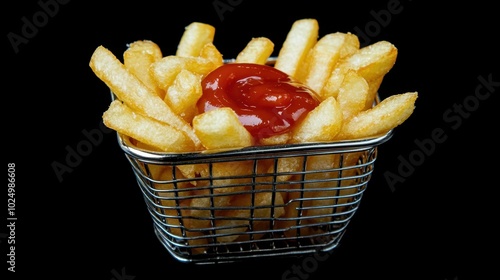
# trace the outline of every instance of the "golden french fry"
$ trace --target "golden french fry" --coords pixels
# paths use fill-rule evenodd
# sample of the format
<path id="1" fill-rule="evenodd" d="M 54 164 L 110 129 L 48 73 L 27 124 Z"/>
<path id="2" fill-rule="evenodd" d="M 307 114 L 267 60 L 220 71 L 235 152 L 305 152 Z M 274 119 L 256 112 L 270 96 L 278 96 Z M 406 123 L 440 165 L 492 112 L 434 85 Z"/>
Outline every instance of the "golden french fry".
<path id="1" fill-rule="evenodd" d="M 354 115 L 366 109 L 366 99 L 368 98 L 369 90 L 369 85 L 364 78 L 359 75 L 356 71 L 352 70 L 348 70 L 339 88 L 337 99 L 342 111 L 344 121 L 350 118 Z"/>
<path id="2" fill-rule="evenodd" d="M 274 67 L 284 72 L 293 77 L 295 77 L 299 68 L 301 67 L 309 51 L 314 45 L 317 42 L 319 29 L 318 20 L 308 18 L 298 20 L 293 23 L 278 54 L 275 65 Z"/>
<path id="3" fill-rule="evenodd" d="M 200 74 L 196 74 L 188 70 L 182 69 L 176 77 L 172 85 L 167 89 L 164 100 L 175 113 L 183 118 L 186 122 L 191 123 L 192 119 L 198 113 L 196 105 L 197 101 L 202 95 L 201 76 Z"/>
<path id="4" fill-rule="evenodd" d="M 248 63 L 265 64 L 271 55 L 274 50 L 274 43 L 270 39 L 263 37 L 258 37 L 256 38 L 252 38 L 242 51 L 238 54 L 235 60 L 236 63 Z"/>
<path id="5" fill-rule="evenodd" d="M 272 221 L 284 214 L 284 202 L 281 193 L 261 192 L 253 194 L 244 194 L 235 196 L 231 203 L 233 209 L 217 211 L 217 217 L 220 218 L 216 220 L 217 234 L 222 234 L 216 239 L 220 242 L 231 242 L 239 238 L 242 240 L 249 240 L 250 234 L 243 234 L 250 229 L 254 232 L 253 239 L 259 239 L 264 235 L 263 231 L 271 229 Z"/>
<path id="6" fill-rule="evenodd" d="M 382 77 L 388 73 L 394 66 L 398 53 L 398 49 L 391 43 L 387 41 L 379 41 L 364 47 L 352 55 L 347 57 L 343 62 L 345 68 L 354 69 L 364 78 L 369 81 Z"/>
<path id="7" fill-rule="evenodd" d="M 240 122 L 236 113 L 230 107 L 220 107 L 195 116 L 192 121 L 194 130 L 197 136 L 200 140 L 202 144 L 206 149 L 211 150 L 248 147 L 254 145 L 254 138 Z"/>
<path id="8" fill-rule="evenodd" d="M 165 93 L 162 89 L 158 87 L 150 73 L 149 68 L 152 63 L 157 61 L 162 58 L 162 52 L 157 44 L 149 40 L 139 40 L 133 42 L 129 44 L 123 55 L 123 63 L 128 70 L 136 76 L 148 87 L 152 90 L 156 92 L 157 95 L 163 98 Z"/>
<path id="9" fill-rule="evenodd" d="M 360 42 L 358 36 L 349 32 L 346 32 L 344 36 L 344 41 L 342 46 L 340 50 L 340 54 L 339 59 L 343 59 L 354 54 L 355 53 L 360 49 Z"/>
<path id="10" fill-rule="evenodd" d="M 408 92 L 406 93 L 392 95 L 383 100 L 372 108 L 361 112 L 357 114 L 345 122 L 340 132 L 337 136 L 337 139 L 355 139 L 379 135 L 387 132 L 401 124 L 413 113 L 415 106 L 415 102 L 418 96 L 418 92 Z"/>
<path id="11" fill-rule="evenodd" d="M 219 50 L 217 49 L 213 43 L 208 43 L 203 46 L 203 47 L 200 52 L 199 57 L 207 60 L 213 63 L 214 67 L 214 69 L 222 65 L 224 61 L 223 62 L 223 57 Z"/>
<path id="12" fill-rule="evenodd" d="M 182 208 L 188 206 L 191 201 L 190 196 L 192 192 L 190 189 L 190 184 L 186 182 L 179 182 L 175 184 L 172 183 L 174 179 L 173 174 L 173 167 L 165 165 L 158 165 L 148 164 L 148 172 L 153 180 L 159 181 L 157 183 L 153 183 L 153 187 L 156 191 L 159 197 L 159 205 L 157 211 L 161 213 L 165 218 L 165 222 L 168 226 L 168 231 L 179 239 L 185 239 L 187 244 L 193 247 L 193 253 L 202 253 L 204 250 L 207 242 L 206 238 L 195 238 L 201 236 L 203 232 L 192 231 L 183 227 L 181 211 Z M 182 180 L 182 176 L 177 178 Z M 173 191 L 177 189 L 176 193 Z"/>
<path id="13" fill-rule="evenodd" d="M 184 69 L 203 76 L 207 74 L 211 71 L 217 67 L 211 60 L 205 58 L 199 57 L 185 57 L 170 55 L 164 57 L 160 60 L 152 64 L 150 70 L 152 73 L 152 75 L 159 87 L 166 90 L 171 86 L 175 79 L 178 74 Z"/>
<path id="14" fill-rule="evenodd" d="M 378 90 L 380 88 L 382 81 L 383 83 L 384 76 L 377 78 L 370 81 L 367 81 L 369 89 L 368 90 L 365 107 L 365 110 L 370 108 L 374 106 L 376 102 L 377 98 Z"/>
<path id="15" fill-rule="evenodd" d="M 162 151 L 160 148 L 144 143 L 132 138 L 130 141 L 135 147 L 142 150 L 147 151 L 161 152 Z"/>
<path id="16" fill-rule="evenodd" d="M 288 142 L 291 138 L 292 137 L 291 132 L 286 132 L 284 133 L 272 136 L 266 137 L 259 139 L 259 144 L 262 145 L 280 145 L 288 143 Z"/>
<path id="17" fill-rule="evenodd" d="M 284 158 L 279 158 L 275 169 L 274 165 L 270 166 L 268 172 L 271 173 L 276 173 L 283 174 L 285 175 L 280 175 L 276 177 L 276 182 L 285 182 L 289 180 L 295 173 L 303 169 L 303 157 L 282 157 Z M 278 185 L 278 189 L 281 185 Z"/>
<path id="18" fill-rule="evenodd" d="M 316 108 L 309 112 L 301 122 L 297 124 L 293 131 L 291 142 L 294 143 L 298 143 L 322 141 L 332 141 L 340 131 L 343 121 L 342 111 L 340 106 L 336 99 L 332 97 L 329 97 L 321 102 Z"/>
<path id="19" fill-rule="evenodd" d="M 340 58 L 341 50 L 343 49 L 344 43 L 350 35 L 346 33 L 336 32 L 321 37 L 308 53 L 308 54 L 303 64 L 297 72 L 296 78 L 300 81 L 304 83 L 317 93 L 320 93 L 330 74 Z"/>
<path id="20" fill-rule="evenodd" d="M 305 203 L 304 197 L 305 193 L 302 184 L 289 184 L 281 191 L 286 191 L 287 195 L 287 199 L 285 201 L 284 211 L 284 215 L 277 220 L 275 228 L 282 229 L 285 236 L 290 237 L 295 237 L 298 235 L 303 236 L 307 236 L 309 232 L 308 228 L 307 230 L 309 217 L 305 216 L 304 201 Z M 296 181 L 300 181 L 304 179 L 302 175 L 293 175 L 292 180 Z"/>
<path id="21" fill-rule="evenodd" d="M 348 204 L 352 202 L 355 198 L 352 196 L 358 192 L 359 192 L 359 182 L 358 175 L 364 173 L 362 169 L 364 165 L 357 166 L 358 162 L 363 155 L 363 152 L 351 152 L 342 154 L 342 165 L 341 178 L 342 176 L 341 188 L 339 192 L 339 198 L 336 199 L 336 205 L 335 212 L 339 213 L 348 210 L 349 208 Z M 346 206 L 342 206 L 343 203 Z"/>
<path id="22" fill-rule="evenodd" d="M 212 214 L 214 210 L 220 207 L 227 207 L 230 202 L 230 196 L 219 196 L 212 199 L 209 189 L 199 189 L 192 192 L 193 194 L 192 198 L 184 201 L 180 205 L 182 220 L 182 227 L 186 234 L 186 238 L 188 243 L 192 248 L 193 253 L 199 254 L 204 253 L 207 248 L 206 244 L 214 241 L 203 238 L 205 235 L 204 231 L 211 229 L 213 225 L 215 216 Z M 174 233 L 178 233 L 180 230 L 174 230 Z M 172 226 L 176 226 L 174 223 Z"/>
<path id="23" fill-rule="evenodd" d="M 194 179 L 200 175 L 204 170 L 208 169 L 208 164 L 202 163 L 198 164 L 184 164 L 176 165 L 177 171 L 178 169 L 184 178 Z M 189 182 L 194 186 L 198 185 L 197 184 L 197 180 L 193 180 Z"/>
<path id="24" fill-rule="evenodd" d="M 305 190 L 313 190 L 311 191 L 305 191 L 303 197 L 307 199 L 303 204 L 304 207 L 308 208 L 302 216 L 311 217 L 306 223 L 325 223 L 331 221 L 332 219 L 333 208 L 336 203 L 336 199 L 339 195 L 340 182 L 335 178 L 339 178 L 340 154 L 327 154 L 308 157 L 306 170 L 311 171 L 317 171 L 308 173 L 305 176 L 305 180 L 310 181 L 304 185 Z"/>
<path id="25" fill-rule="evenodd" d="M 337 96 L 340 85 L 342 82 L 346 72 L 350 69 L 354 70 L 368 82 L 382 78 L 391 70 L 395 62 L 398 52 L 397 48 L 391 43 L 387 41 L 379 41 L 359 49 L 358 51 L 353 54 L 348 56 L 341 60 L 331 74 L 321 92 L 321 96 Z"/>
<path id="26" fill-rule="evenodd" d="M 151 146 L 156 147 L 162 151 L 169 152 L 174 152 L 193 151 L 195 148 L 193 143 L 185 133 L 165 123 L 161 122 L 149 117 L 138 114 L 119 100 L 114 100 L 103 114 L 103 121 L 106 126 L 124 135 L 134 138 L 141 142 Z"/>
<path id="27" fill-rule="evenodd" d="M 99 46 L 93 53 L 89 64 L 94 73 L 104 82 L 119 99 L 127 104 L 132 109 L 152 118 L 165 123 L 185 133 L 192 140 L 195 150 L 199 148 L 201 143 L 197 137 L 189 123 L 173 112 L 172 110 L 156 93 L 146 86 L 121 63 L 112 52 L 103 46 Z M 186 143 L 180 146 L 192 146 Z"/>
<path id="28" fill-rule="evenodd" d="M 199 184 L 208 185 L 212 188 L 215 194 L 234 194 L 237 192 L 248 190 L 252 181 L 253 167 L 253 161 L 239 161 L 235 162 L 217 162 L 212 164 L 205 169 L 200 170 L 200 177 L 205 178 L 211 178 L 211 180 L 200 181 Z"/>
<path id="29" fill-rule="evenodd" d="M 211 25 L 205 23 L 197 22 L 193 22 L 187 26 L 181 38 L 176 51 L 176 56 L 184 57 L 197 56 L 199 55 L 202 48 L 208 43 L 212 43 L 214 38 L 215 32 L 215 27 Z"/>

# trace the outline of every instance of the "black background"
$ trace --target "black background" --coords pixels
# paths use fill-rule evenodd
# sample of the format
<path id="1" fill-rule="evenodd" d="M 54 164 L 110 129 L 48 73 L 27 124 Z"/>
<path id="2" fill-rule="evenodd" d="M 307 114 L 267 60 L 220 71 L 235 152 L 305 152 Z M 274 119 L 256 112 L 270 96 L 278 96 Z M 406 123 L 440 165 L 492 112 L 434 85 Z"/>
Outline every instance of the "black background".
<path id="1" fill-rule="evenodd" d="M 494 226 L 498 221 L 495 191 L 498 186 L 496 134 L 498 93 L 500 86 L 497 10 L 479 1 L 442 4 L 414 0 L 356 1 L 240 1 L 213 0 L 205 1 L 43 1 L 57 4 L 49 15 L 37 1 L 9 1 L 3 4 L 3 58 L 2 62 L 3 146 L 5 161 L 16 165 L 16 184 L 15 273 L 7 272 L 9 265 L 3 260 L 0 268 L 11 278 L 30 275 L 52 279 L 187 279 L 198 277 L 205 279 L 460 279 L 485 279 L 496 276 L 498 233 Z M 302 258 L 258 261 L 209 266 L 185 264 L 174 261 L 154 236 L 152 224 L 131 170 L 112 133 L 103 133 L 103 137 L 82 160 L 59 180 L 52 167 L 53 162 L 65 164 L 68 149 L 75 149 L 87 139 L 84 132 L 99 129 L 102 114 L 110 103 L 109 91 L 88 66 L 91 54 L 98 45 L 103 45 L 120 57 L 128 43 L 140 39 L 150 39 L 157 43 L 165 54 L 173 54 L 185 26 L 196 20 L 216 26 L 215 44 L 226 58 L 234 57 L 252 37 L 264 36 L 270 38 L 278 50 L 294 20 L 307 17 L 317 18 L 321 35 L 337 31 L 350 32 L 360 29 L 367 33 L 365 44 L 381 40 L 391 41 L 400 50 L 396 64 L 386 77 L 380 91 L 381 98 L 408 91 L 419 91 L 414 114 L 396 130 L 391 140 L 380 147 L 374 174 L 361 204 L 340 245 L 327 260 L 311 263 Z M 388 172 L 401 175 L 399 167 L 404 160 L 413 160 L 412 170 L 406 170 L 404 181 L 390 185 L 384 176 Z M 27 20 L 38 25 L 21 45 L 13 46 L 8 34 L 21 35 Z M 10 229 L 1 226 L 1 260 L 9 253 L 7 236 Z M 443 116 L 457 105 L 465 106 L 465 115 L 452 114 L 453 122 Z M 422 157 L 423 153 L 415 141 L 432 142 L 432 150 Z M 438 142 L 431 140 L 435 129 L 444 131 L 447 139 Z M 217 12 L 213 3 L 226 3 L 230 9 Z M 2 212 L 7 213 L 7 191 L 5 186 Z M 305 274 L 292 273 L 283 278 L 295 265 Z M 479 77 L 490 80 L 491 88 L 483 87 Z M 387 7 L 398 3 L 397 13 Z"/>

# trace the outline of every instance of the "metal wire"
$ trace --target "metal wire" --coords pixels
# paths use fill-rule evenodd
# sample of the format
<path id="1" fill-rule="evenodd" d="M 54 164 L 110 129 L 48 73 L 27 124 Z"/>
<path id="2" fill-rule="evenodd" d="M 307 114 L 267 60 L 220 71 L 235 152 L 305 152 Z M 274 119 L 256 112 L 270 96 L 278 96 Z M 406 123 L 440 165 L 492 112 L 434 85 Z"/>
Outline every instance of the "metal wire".
<path id="1" fill-rule="evenodd" d="M 315 143 L 262 147 L 254 147 L 208 154 L 203 152 L 174 154 L 150 152 L 135 148 L 129 138 L 118 134 L 118 142 L 132 168 L 152 219 L 155 233 L 159 240 L 174 258 L 180 261 L 202 264 L 228 262 L 259 257 L 276 257 L 293 256 L 331 250 L 337 247 L 351 219 L 357 210 L 364 192 L 371 177 L 377 155 L 377 146 L 390 139 L 392 131 L 379 137 L 360 140 L 329 143 Z"/>

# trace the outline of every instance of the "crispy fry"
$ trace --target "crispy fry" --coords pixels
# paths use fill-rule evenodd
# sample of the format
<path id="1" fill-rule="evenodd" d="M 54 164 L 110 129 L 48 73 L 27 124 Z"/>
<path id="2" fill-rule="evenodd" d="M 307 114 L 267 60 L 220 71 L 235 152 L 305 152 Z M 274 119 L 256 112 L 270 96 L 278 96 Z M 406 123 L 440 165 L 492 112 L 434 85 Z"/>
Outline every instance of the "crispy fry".
<path id="1" fill-rule="evenodd" d="M 265 64 L 274 50 L 274 43 L 270 39 L 263 37 L 258 37 L 256 38 L 252 38 L 251 40 L 245 47 L 237 56 L 235 60 L 236 63 L 248 63 Z"/>
<path id="2" fill-rule="evenodd" d="M 348 70 L 340 86 L 337 98 L 342 111 L 343 119 L 345 121 L 361 111 L 365 110 L 367 101 L 366 101 L 369 95 L 369 85 L 364 78 L 359 75 L 356 71 L 352 70 Z"/>
<path id="3" fill-rule="evenodd" d="M 291 141 L 293 143 L 299 143 L 321 141 L 332 141 L 340 131 L 343 121 L 342 111 L 340 106 L 334 97 L 329 97 L 320 103 L 314 110 L 310 111 L 302 121 L 298 124 L 296 126 L 293 131 L 293 135 Z"/>
<path id="4" fill-rule="evenodd" d="M 119 99 L 127 104 L 131 109 L 157 120 L 165 123 L 187 134 L 197 150 L 201 143 L 197 137 L 189 123 L 174 113 L 158 95 L 146 86 L 121 63 L 112 52 L 102 46 L 98 46 L 92 55 L 89 65 L 94 72 L 111 90 Z M 192 146 L 188 143 L 184 143 L 184 147 Z"/>
<path id="5" fill-rule="evenodd" d="M 175 113 L 183 118 L 186 122 L 191 123 L 194 116 L 198 114 L 196 103 L 202 95 L 201 78 L 201 74 L 196 74 L 188 70 L 182 69 L 176 77 L 172 85 L 167 89 L 164 100 Z"/>
<path id="6" fill-rule="evenodd" d="M 149 40 L 139 40 L 133 42 L 129 44 L 123 55 L 123 63 L 128 70 L 136 76 L 148 87 L 152 90 L 156 92 L 157 95 L 163 98 L 165 94 L 164 90 L 158 87 L 150 73 L 149 68 L 152 63 L 157 61 L 162 58 L 162 52 L 157 44 Z"/>
<path id="7" fill-rule="evenodd" d="M 261 192 L 261 193 L 236 195 L 230 204 L 233 209 L 217 211 L 217 217 L 220 218 L 216 220 L 217 234 L 222 235 L 216 239 L 220 242 L 231 242 L 237 239 L 244 240 L 251 238 L 249 234 L 243 234 L 250 229 L 258 234 L 252 234 L 252 238 L 257 239 L 262 237 L 265 233 L 259 233 L 272 227 L 272 221 L 284 214 L 284 202 L 281 193 Z"/>
<path id="8" fill-rule="evenodd" d="M 294 22 L 278 54 L 275 66 L 278 69 L 288 74 L 293 77 L 295 77 L 299 68 L 300 68 L 306 57 L 309 51 L 316 43 L 318 39 L 319 26 L 316 19 L 302 19 Z"/>
<path id="9" fill-rule="evenodd" d="M 344 33 L 339 32 L 328 34 L 319 39 L 309 52 L 302 66 L 297 73 L 296 78 L 307 85 L 316 92 L 320 93 L 329 76 L 329 75 L 339 60 L 344 43 L 350 35 Z"/>
<path id="10" fill-rule="evenodd" d="M 388 97 L 372 108 L 361 112 L 357 114 L 344 123 L 342 129 L 336 139 L 355 139 L 379 135 L 380 134 L 385 133 L 401 124 L 413 113 L 415 106 L 415 102 L 417 98 L 417 92 L 406 92 L 408 93 L 396 94 Z"/>
<path id="11" fill-rule="evenodd" d="M 187 26 L 181 38 L 176 51 L 176 56 L 183 57 L 198 56 L 203 47 L 208 43 L 212 43 L 215 35 L 215 27 L 211 25 L 205 23 L 197 22 L 193 22 Z"/>
<path id="12" fill-rule="evenodd" d="M 156 147 L 161 150 L 167 152 L 180 152 L 195 149 L 194 145 L 184 133 L 167 124 L 160 122 L 149 117 L 140 115 L 136 113 L 130 108 L 119 100 L 115 100 L 110 105 L 108 109 L 104 112 L 103 117 L 104 124 L 115 131 L 134 138 L 148 145 Z"/>
<path id="13" fill-rule="evenodd" d="M 337 96 L 339 88 L 342 82 L 346 72 L 350 69 L 354 70 L 369 83 L 385 76 L 392 68 L 395 63 L 398 52 L 397 48 L 392 43 L 385 41 L 379 41 L 372 44 L 359 49 L 359 50 L 341 60 L 331 74 L 321 92 L 321 96 L 325 97 L 328 96 Z"/>
<path id="14" fill-rule="evenodd" d="M 235 112 L 229 107 L 221 107 L 195 116 L 193 120 L 193 129 L 205 148 L 209 150 L 216 149 L 243 148 L 244 147 L 253 146 L 254 140 L 252 136 L 240 122 Z"/>
<path id="15" fill-rule="evenodd" d="M 205 59 L 206 59 L 212 63 L 213 63 L 214 67 L 214 69 L 222 65 L 224 61 L 223 62 L 223 57 L 219 50 L 217 49 L 213 43 L 208 43 L 203 46 L 203 47 L 200 52 L 199 57 Z"/>
<path id="16" fill-rule="evenodd" d="M 152 71 L 152 75 L 159 87 L 166 90 L 171 86 L 175 79 L 178 74 L 183 70 L 187 70 L 200 75 L 205 75 L 217 67 L 211 60 L 205 58 L 199 57 L 183 57 L 170 55 L 164 57 L 160 60 L 152 64 L 150 71 Z"/>

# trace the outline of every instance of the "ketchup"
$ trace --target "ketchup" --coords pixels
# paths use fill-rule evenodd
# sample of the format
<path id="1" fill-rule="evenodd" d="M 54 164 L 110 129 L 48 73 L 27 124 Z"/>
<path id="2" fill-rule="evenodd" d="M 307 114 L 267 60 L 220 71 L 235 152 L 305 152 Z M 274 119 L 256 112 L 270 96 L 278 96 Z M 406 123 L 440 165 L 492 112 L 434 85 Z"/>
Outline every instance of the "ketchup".
<path id="1" fill-rule="evenodd" d="M 228 63 L 219 67 L 207 75 L 202 81 L 203 95 L 196 104 L 200 113 L 221 107 L 230 107 L 235 111 L 244 127 L 258 140 L 287 132 L 310 111 L 320 104 L 313 90 L 295 81 L 285 73 L 269 65 L 264 65 L 248 63 Z"/>

